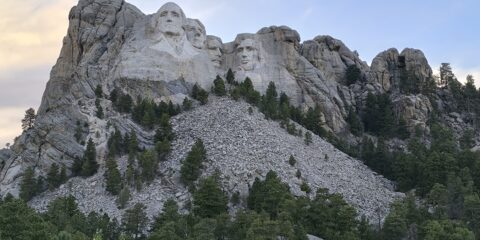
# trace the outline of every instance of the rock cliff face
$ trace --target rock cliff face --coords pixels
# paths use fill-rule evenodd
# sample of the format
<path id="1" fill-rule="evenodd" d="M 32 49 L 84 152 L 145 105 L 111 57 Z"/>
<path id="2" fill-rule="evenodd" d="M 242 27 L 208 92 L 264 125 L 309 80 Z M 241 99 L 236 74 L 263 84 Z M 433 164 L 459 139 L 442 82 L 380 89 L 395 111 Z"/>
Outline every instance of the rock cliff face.
<path id="1" fill-rule="evenodd" d="M 95 116 L 95 87 L 100 86 L 106 95 L 115 89 L 127 94 L 156 101 L 169 100 L 180 104 L 195 83 L 209 90 L 216 75 L 224 77 L 228 69 L 234 70 L 237 81 L 241 82 L 247 77 L 251 79 L 256 89 L 264 93 L 270 81 L 275 82 L 278 91 L 287 93 L 292 103 L 305 109 L 317 105 L 321 107 L 326 129 L 335 134 L 349 133 L 345 119 L 351 107 L 361 109 L 368 92 L 378 93 L 391 92 L 397 115 L 402 115 L 412 130 L 417 124 L 425 124 L 432 107 L 426 96 L 404 96 L 399 93 L 400 72 L 405 69 L 421 82 L 433 76 L 424 54 L 420 50 L 406 49 L 400 53 L 394 48 L 381 53 L 372 61 L 371 68 L 340 41 L 329 36 L 320 36 L 302 43 L 298 32 L 285 26 L 273 26 L 260 29 L 257 33 L 239 34 L 233 42 L 225 43 L 218 37 L 209 35 L 200 21 L 187 18 L 180 7 L 173 3 L 167 3 L 152 15 L 145 15 L 135 7 L 121 0 L 81 0 L 69 13 L 69 26 L 58 61 L 51 72 L 34 127 L 25 131 L 16 140 L 10 151 L 0 152 L 0 196 L 9 193 L 18 194 L 19 184 L 23 171 L 33 166 L 37 175 L 44 175 L 53 163 L 70 166 L 75 158 L 83 156 L 84 146 L 79 143 L 92 137 L 97 146 L 100 163 L 104 160 L 106 140 L 112 129 L 107 127 L 114 125 L 123 132 L 136 131 L 142 146 L 150 147 L 154 133 L 143 129 L 126 117 L 115 112 L 110 101 L 103 98 L 99 103 L 106 112 L 102 120 Z M 173 120 L 179 135 L 169 162 L 160 167 L 169 177 L 167 186 L 159 180 L 150 186 L 154 194 L 139 193 L 135 201 L 164 201 L 166 196 L 180 197 L 185 195 L 174 174 L 194 137 L 203 137 L 211 156 L 208 171 L 218 167 L 230 177 L 223 182 L 229 191 L 239 189 L 245 192 L 248 184 L 256 176 L 262 176 L 270 169 L 276 169 L 298 195 L 298 180 L 291 177 L 293 169 L 285 164 L 286 155 L 293 154 L 299 157 L 304 179 L 315 188 L 326 187 L 340 193 L 362 213 L 373 219 L 373 209 L 379 207 L 386 211 L 395 194 L 389 188 L 390 183 L 371 172 L 362 164 L 335 149 L 320 138 L 315 138 L 313 147 L 304 147 L 299 139 L 280 133 L 274 123 L 263 121 L 258 113 L 244 119 L 238 116 L 244 107 L 233 114 L 232 122 L 202 115 L 202 111 L 214 115 L 226 111 L 212 104 L 194 111 L 202 118 L 187 114 Z M 85 191 L 86 196 L 99 196 L 103 209 L 113 209 L 113 201 L 99 186 L 103 181 L 100 174 L 88 180 L 72 179 L 74 190 Z M 227 127 L 241 131 L 241 139 L 226 139 L 239 144 L 219 145 L 217 137 Z M 360 70 L 359 80 L 349 86 L 346 85 L 346 69 L 353 64 Z M 47 193 L 32 204 L 40 208 L 50 196 L 72 193 L 65 187 L 53 193 Z M 73 136 L 77 127 L 81 125 L 80 142 Z M 233 103 L 219 101 L 219 106 L 234 108 Z M 85 198 L 84 209 L 95 208 Z M 258 164 L 248 165 L 252 161 L 262 161 Z M 330 162 L 321 157 L 328 154 Z M 263 131 L 255 132 L 260 125 Z"/>

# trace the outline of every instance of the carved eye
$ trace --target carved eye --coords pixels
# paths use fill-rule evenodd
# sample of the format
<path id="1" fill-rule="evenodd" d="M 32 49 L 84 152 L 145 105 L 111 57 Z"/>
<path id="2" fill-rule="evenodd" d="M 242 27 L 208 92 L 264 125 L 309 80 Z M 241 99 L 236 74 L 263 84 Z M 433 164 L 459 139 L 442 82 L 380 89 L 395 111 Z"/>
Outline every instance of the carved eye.
<path id="1" fill-rule="evenodd" d="M 250 46 L 249 46 L 245 48 L 249 51 L 253 51 L 253 48 Z"/>
<path id="2" fill-rule="evenodd" d="M 236 50 L 239 52 L 243 52 L 244 48 L 243 50 L 243 47 L 240 47 Z"/>
<path id="3" fill-rule="evenodd" d="M 173 11 L 171 12 L 173 17 L 179 17 L 179 14 L 176 12 Z"/>
<path id="4" fill-rule="evenodd" d="M 164 17 L 167 16 L 168 12 L 166 11 L 164 11 L 160 13 L 160 17 Z"/>

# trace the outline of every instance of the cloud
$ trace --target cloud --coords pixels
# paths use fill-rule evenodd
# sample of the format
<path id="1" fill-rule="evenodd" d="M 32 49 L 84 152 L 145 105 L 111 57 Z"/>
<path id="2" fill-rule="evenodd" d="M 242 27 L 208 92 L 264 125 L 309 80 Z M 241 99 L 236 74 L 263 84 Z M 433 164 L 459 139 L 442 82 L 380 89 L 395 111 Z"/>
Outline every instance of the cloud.
<path id="1" fill-rule="evenodd" d="M 13 139 L 17 136 L 21 134 L 22 131 L 21 126 L 21 119 L 23 118 L 25 111 L 28 107 L 0 107 L 0 116 L 2 116 L 0 119 L 0 148 L 4 147 L 6 143 L 13 143 Z"/>
<path id="2" fill-rule="evenodd" d="M 2 29 L 2 34 L 0 34 L 0 63 L 0 71 L 7 71 L 13 69 L 19 69 L 30 66 L 44 65 L 47 63 L 53 65 L 61 47 L 63 36 L 65 36 L 68 24 L 68 13 L 70 8 L 75 5 L 77 1 L 73 0 L 42 0 L 40 3 L 36 0 L 25 0 L 21 1 L 11 0 L 1 0 L 0 5 L 0 29 Z"/>
<path id="3" fill-rule="evenodd" d="M 467 75 L 471 75 L 473 76 L 475 80 L 475 85 L 478 87 L 476 88 L 480 87 L 480 66 L 472 68 L 463 68 L 458 66 L 452 65 L 452 70 L 459 81 L 464 83 L 466 80 Z"/>
<path id="4" fill-rule="evenodd" d="M 467 75 L 472 75 L 475 80 L 475 84 L 477 88 L 480 87 L 480 66 L 471 68 L 466 68 L 458 66 L 460 65 L 455 65 L 451 64 L 452 71 L 456 77 L 460 82 L 465 83 Z M 433 73 L 438 76 L 440 75 L 439 72 L 439 67 L 436 67 L 432 66 Z"/>

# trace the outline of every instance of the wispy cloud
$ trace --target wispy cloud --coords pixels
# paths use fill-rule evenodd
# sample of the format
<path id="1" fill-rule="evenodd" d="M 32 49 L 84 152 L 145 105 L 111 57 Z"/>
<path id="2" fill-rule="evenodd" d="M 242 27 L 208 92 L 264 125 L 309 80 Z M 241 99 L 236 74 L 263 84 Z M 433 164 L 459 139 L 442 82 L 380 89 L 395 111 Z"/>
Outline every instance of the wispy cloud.
<path id="1" fill-rule="evenodd" d="M 13 143 L 13 139 L 20 134 L 22 130 L 21 127 L 21 119 L 23 118 L 26 108 L 20 107 L 0 107 L 0 148 L 4 147 L 6 143 Z"/>
<path id="2" fill-rule="evenodd" d="M 0 5 L 0 28 L 2 32 L 0 35 L 0 61 L 0 71 L 7 71 L 13 68 L 21 68 L 27 66 L 51 64 L 48 65 L 53 65 L 60 49 L 63 37 L 66 33 L 68 22 L 68 10 L 78 2 L 74 0 L 42 0 L 41 2 L 34 0 L 25 0 L 21 1 L 11 0 L 1 0 Z"/>

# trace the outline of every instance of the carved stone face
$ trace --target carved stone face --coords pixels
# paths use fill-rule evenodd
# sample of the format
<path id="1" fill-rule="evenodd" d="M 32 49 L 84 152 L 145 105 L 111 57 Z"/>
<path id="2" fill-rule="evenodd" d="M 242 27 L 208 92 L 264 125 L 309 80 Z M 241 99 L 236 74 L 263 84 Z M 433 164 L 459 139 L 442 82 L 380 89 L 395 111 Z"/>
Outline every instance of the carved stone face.
<path id="1" fill-rule="evenodd" d="M 183 26 L 186 21 L 186 19 L 182 9 L 174 3 L 169 2 L 163 5 L 157 13 L 158 15 L 158 27 L 159 31 L 167 35 L 178 36 L 184 33 Z"/>
<path id="2" fill-rule="evenodd" d="M 220 40 L 214 37 L 207 37 L 207 43 L 208 53 L 212 62 L 215 67 L 220 67 L 222 62 L 222 44 Z"/>
<path id="3" fill-rule="evenodd" d="M 258 50 L 255 45 L 254 40 L 250 39 L 244 39 L 237 48 L 237 55 L 240 59 L 240 67 L 244 69 L 245 71 L 249 71 L 254 69 L 256 64 L 258 61 Z"/>
<path id="4" fill-rule="evenodd" d="M 191 42 L 194 47 L 199 49 L 203 49 L 205 45 L 206 37 L 206 32 L 204 26 L 198 20 L 194 19 L 187 19 L 187 23 L 185 27 L 187 35 L 187 39 Z"/>

